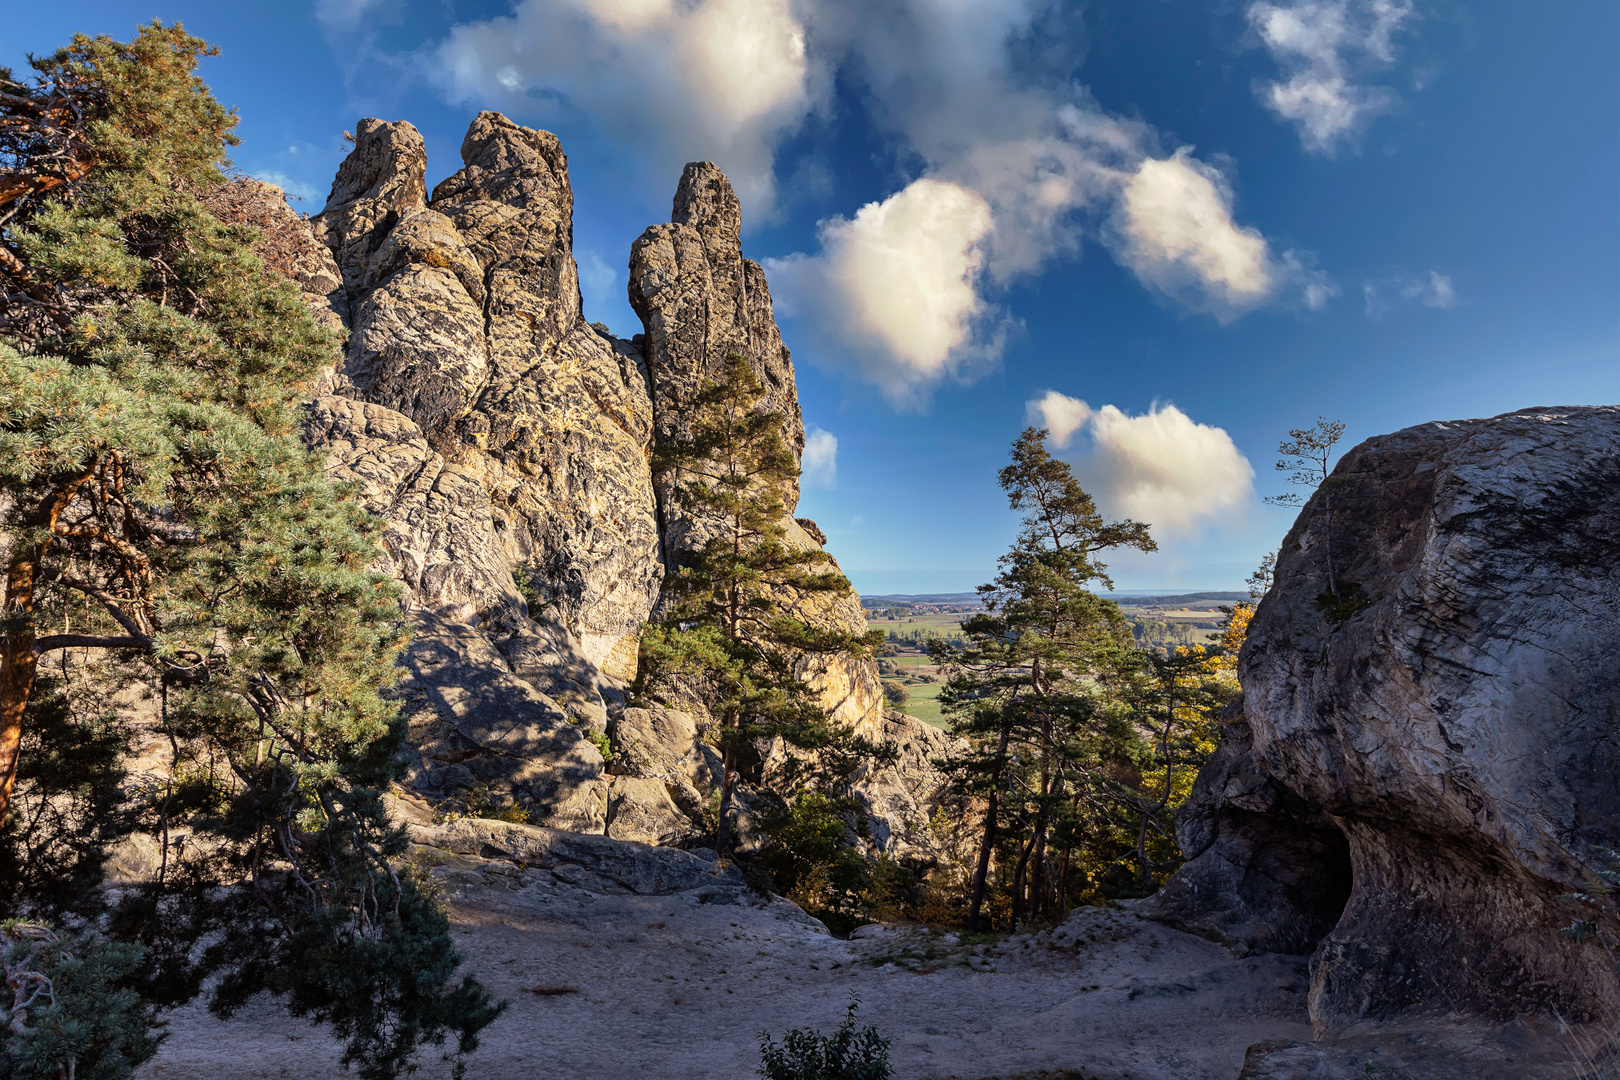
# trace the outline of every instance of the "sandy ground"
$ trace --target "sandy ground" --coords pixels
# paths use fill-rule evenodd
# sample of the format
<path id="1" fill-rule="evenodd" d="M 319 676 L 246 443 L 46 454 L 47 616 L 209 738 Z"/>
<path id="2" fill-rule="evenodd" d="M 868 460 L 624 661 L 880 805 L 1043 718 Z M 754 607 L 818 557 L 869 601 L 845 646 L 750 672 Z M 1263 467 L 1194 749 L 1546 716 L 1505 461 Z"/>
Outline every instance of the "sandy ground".
<path id="1" fill-rule="evenodd" d="M 853 991 L 861 997 L 860 1017 L 890 1039 L 897 1079 L 1006 1077 L 1043 1070 L 1078 1070 L 1098 1080 L 1235 1080 L 1249 1045 L 1264 1040 L 1307 1040 L 1305 958 L 1272 956 L 1236 959 L 1212 944 L 1119 911 L 1087 910 L 1053 931 L 966 949 L 953 936 L 921 930 L 869 926 L 849 941 L 836 939 L 785 900 L 766 905 L 744 891 L 711 889 L 647 896 L 570 883 L 581 875 L 462 857 L 438 870 L 468 968 L 510 1004 L 470 1063 L 469 1076 L 489 1080 L 645 1077 L 738 1080 L 756 1075 L 759 1034 L 810 1025 L 828 1032 L 839 1023 Z M 138 1074 L 144 1080 L 220 1080 L 224 1078 L 327 1078 L 341 1075 L 334 1042 L 265 1001 L 223 1024 L 195 1006 L 172 1015 L 169 1038 L 158 1057 Z M 449 1068 L 429 1053 L 420 1076 L 445 1077 Z"/>

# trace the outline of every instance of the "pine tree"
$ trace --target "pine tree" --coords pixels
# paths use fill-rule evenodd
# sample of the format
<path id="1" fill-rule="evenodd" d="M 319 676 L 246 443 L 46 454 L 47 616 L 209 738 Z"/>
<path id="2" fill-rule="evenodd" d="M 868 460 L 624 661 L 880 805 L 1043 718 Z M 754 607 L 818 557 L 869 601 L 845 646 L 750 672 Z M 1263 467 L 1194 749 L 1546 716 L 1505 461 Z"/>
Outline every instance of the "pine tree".
<path id="1" fill-rule="evenodd" d="M 1215 716 L 1237 691 L 1229 680 L 1222 680 L 1219 654 L 1197 645 L 1176 647 L 1165 655 L 1142 652 L 1133 678 L 1124 681 L 1117 692 L 1131 707 L 1133 722 L 1147 734 L 1148 752 L 1141 756 L 1139 774 L 1134 783 L 1108 783 L 1103 790 L 1137 818 L 1134 852 L 1139 886 L 1146 892 L 1153 884 L 1153 870 L 1172 867 L 1179 859 L 1179 847 L 1162 860 L 1153 859 L 1149 847 L 1155 833 L 1167 848 L 1175 847 L 1170 812 L 1186 798 L 1198 769 L 1215 749 Z"/>
<path id="2" fill-rule="evenodd" d="M 1000 561 L 996 580 L 979 588 L 985 611 L 964 621 L 965 647 L 934 641 L 933 658 L 954 673 L 939 697 L 956 734 L 969 740 L 971 751 L 945 762 L 962 792 L 983 798 L 985 808 L 981 840 L 971 888 L 967 929 L 977 933 L 987 890 L 990 863 L 1012 817 L 1025 825 L 1013 856 L 1013 920 L 1023 915 L 1026 880 L 1045 878 L 1046 841 L 1056 821 L 1076 799 L 1075 782 L 1110 761 L 1135 760 L 1141 749 L 1138 735 L 1106 693 L 1108 679 L 1131 668 L 1131 634 L 1116 605 L 1086 588 L 1092 582 L 1113 586 L 1096 554 L 1120 546 L 1155 551 L 1147 526 L 1133 521 L 1106 523 L 1067 465 L 1046 451 L 1044 429 L 1029 428 L 1013 443 L 1012 460 L 998 475 L 1012 509 L 1026 512 L 1018 539 Z"/>
<path id="3" fill-rule="evenodd" d="M 847 595 L 853 590 L 824 551 L 788 544 L 783 488 L 800 474 L 792 454 L 781 437 L 782 415 L 760 409 L 765 390 L 743 356 L 728 355 L 721 380 L 706 386 L 694 399 L 688 437 L 655 448 L 655 469 L 677 471 L 676 496 L 700 543 L 681 555 L 679 564 L 665 580 L 666 612 L 642 634 L 638 693 L 654 693 L 677 682 L 696 689 L 717 724 L 723 764 L 716 847 L 725 856 L 732 841 L 732 806 L 737 775 L 760 741 L 778 736 L 835 774 L 847 774 L 857 763 L 883 751 L 834 723 L 799 671 L 805 658 L 840 653 L 869 656 L 881 635 L 848 633 L 812 624 L 792 612 L 810 597 Z"/>
<path id="4" fill-rule="evenodd" d="M 49 715 L 77 691 L 71 679 L 37 697 L 40 659 L 60 656 L 65 677 L 127 681 L 148 691 L 172 753 L 168 781 L 130 819 L 156 836 L 162 858 L 152 881 L 127 893 L 105 924 L 148 950 L 141 986 L 151 1002 L 169 1005 L 195 995 L 208 975 L 218 975 L 211 1006 L 224 1015 L 266 988 L 349 1041 L 344 1059 L 368 1078 L 398 1076 L 421 1047 L 455 1033 L 464 1052 L 500 1010 L 474 981 L 451 982 L 458 961 L 445 919 L 397 866 L 406 842 L 384 815 L 379 794 L 396 772 L 404 728 L 383 692 L 397 678 L 396 657 L 405 635 L 393 583 L 365 569 L 376 556 L 376 523 L 324 476 L 320 458 L 301 443 L 299 403 L 316 371 L 339 358 L 335 334 L 317 325 L 292 284 L 254 255 L 255 230 L 220 223 L 205 200 L 221 183 L 235 120 L 195 74 L 198 59 L 215 51 L 177 26 L 150 24 L 130 43 L 80 36 L 56 55 L 31 61 L 38 75 L 26 84 L 0 74 L 0 283 L 6 287 L 0 366 L 0 529 L 7 551 L 0 670 L 0 842 L 41 844 L 84 870 L 116 835 L 56 836 L 8 816 L 20 767 L 34 775 L 22 797 L 38 810 L 64 791 L 51 756 L 76 729 Z M 99 894 L 16 885 L 8 897 L 16 910 L 93 912 Z M 30 726 L 44 735 L 32 764 L 19 761 Z M 74 722 L 104 752 L 110 737 L 80 716 Z M 3 1048 L 15 1060 L 33 1051 L 20 1036 Z M 92 786 L 117 783 L 110 767 Z"/>

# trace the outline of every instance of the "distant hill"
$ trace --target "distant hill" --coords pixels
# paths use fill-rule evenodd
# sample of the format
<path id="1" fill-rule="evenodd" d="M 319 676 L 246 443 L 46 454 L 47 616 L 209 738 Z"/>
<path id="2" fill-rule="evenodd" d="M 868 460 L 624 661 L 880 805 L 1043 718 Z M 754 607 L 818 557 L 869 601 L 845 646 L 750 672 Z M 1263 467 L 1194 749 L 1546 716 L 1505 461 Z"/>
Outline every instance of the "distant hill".
<path id="1" fill-rule="evenodd" d="M 973 592 L 922 594 L 891 594 L 862 596 L 862 607 L 878 607 L 928 605 L 966 605 L 979 603 L 979 596 Z"/>
<path id="2" fill-rule="evenodd" d="M 1130 595 L 1126 594 L 1112 595 L 1108 597 L 1123 605 L 1175 608 L 1198 602 L 1221 602 L 1228 603 L 1241 600 L 1246 601 L 1250 599 L 1249 593 L 1245 591 L 1215 591 L 1168 595 Z"/>
<path id="3" fill-rule="evenodd" d="M 1229 602 L 1250 599 L 1247 591 L 1209 591 L 1167 595 L 1149 595 L 1125 593 L 1102 594 L 1119 603 L 1134 606 L 1177 607 L 1196 602 Z M 960 593 L 864 595 L 861 604 L 867 608 L 879 608 L 905 606 L 946 606 L 977 605 L 980 599 L 975 592 Z"/>

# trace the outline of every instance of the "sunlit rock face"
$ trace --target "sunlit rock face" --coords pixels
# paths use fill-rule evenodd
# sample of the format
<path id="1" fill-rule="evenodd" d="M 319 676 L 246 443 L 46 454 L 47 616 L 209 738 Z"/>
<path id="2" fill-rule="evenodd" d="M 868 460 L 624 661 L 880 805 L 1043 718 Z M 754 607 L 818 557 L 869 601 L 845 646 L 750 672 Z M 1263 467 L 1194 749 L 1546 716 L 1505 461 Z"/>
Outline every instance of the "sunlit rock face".
<path id="1" fill-rule="evenodd" d="M 461 148 L 463 167 L 427 194 L 423 139 L 409 123 L 361 120 L 323 211 L 310 222 L 330 296 L 315 299 L 343 319 L 348 335 L 343 365 L 322 380 L 308 413 L 307 436 L 328 451 L 328 473 L 356 485 L 366 508 L 384 519 L 382 568 L 404 583 L 419 632 L 403 686 L 417 755 L 412 783 L 430 797 L 501 808 L 514 801 L 544 824 L 675 844 L 696 837 L 711 784 L 698 728 L 667 749 L 686 764 L 679 776 L 631 748 L 609 776 L 597 747 L 641 727 L 624 719 L 623 689 L 636 673 L 637 627 L 654 613 L 667 565 L 702 537 L 676 501 L 672 477 L 653 475 L 654 441 L 686 434 L 692 400 L 734 351 L 750 359 L 796 456 L 805 445 L 791 359 L 776 325 L 763 269 L 742 256 L 740 206 L 725 176 L 710 163 L 688 165 L 679 183 L 670 222 L 647 229 L 630 255 L 629 294 L 644 328 L 633 340 L 619 339 L 585 322 L 572 247 L 573 191 L 558 138 L 486 111 L 474 120 Z M 884 737 L 881 683 L 871 661 L 805 658 L 800 670 L 841 720 L 868 737 Z M 866 625 L 857 596 L 797 598 L 797 615 L 817 624 L 860 633 Z M 873 778 L 872 813 L 884 837 L 904 832 L 886 810 L 915 803 L 888 775 Z M 825 540 L 791 518 L 799 490 L 787 490 L 789 544 L 818 550 Z"/>
<path id="2" fill-rule="evenodd" d="M 1530 409 L 1486 420 L 1428 424 L 1369 440 L 1347 453 L 1283 541 L 1275 586 L 1254 616 L 1239 663 L 1246 705 L 1184 816 L 1184 842 L 1194 854 L 1156 906 L 1163 917 L 1264 948 L 1269 926 L 1328 929 L 1315 945 L 1311 998 L 1312 1019 L 1322 1031 L 1415 1009 L 1501 1014 L 1552 1009 L 1571 1019 L 1597 1015 L 1620 995 L 1613 958 L 1594 942 L 1578 944 L 1559 932 L 1591 911 L 1565 895 L 1589 889 L 1589 872 L 1608 863 L 1620 839 L 1620 408 Z M 1295 878 L 1309 878 L 1313 867 L 1330 879 L 1346 853 L 1352 879 L 1342 912 L 1327 910 L 1323 890 L 1289 892 L 1259 857 L 1272 843 L 1296 845 Z M 1330 549 L 1339 598 L 1329 590 Z"/>

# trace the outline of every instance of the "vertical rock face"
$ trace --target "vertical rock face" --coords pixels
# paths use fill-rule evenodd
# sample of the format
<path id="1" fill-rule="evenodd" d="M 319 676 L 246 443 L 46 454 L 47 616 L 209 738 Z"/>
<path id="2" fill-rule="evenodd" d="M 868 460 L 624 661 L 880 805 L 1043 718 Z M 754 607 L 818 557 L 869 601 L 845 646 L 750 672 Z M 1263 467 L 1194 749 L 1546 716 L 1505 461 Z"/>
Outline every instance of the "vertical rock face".
<path id="1" fill-rule="evenodd" d="M 596 332 L 583 321 L 571 244 L 572 196 L 565 159 L 555 137 L 484 112 L 475 120 L 462 147 L 464 167 L 425 198 L 425 156 L 420 136 L 410 124 L 364 120 L 316 225 L 341 272 L 351 329 L 345 363 L 311 409 L 310 438 L 332 449 L 333 472 L 360 483 L 368 507 L 389 520 L 384 540 L 392 570 L 408 587 L 436 656 L 436 685 L 489 680 L 491 656 L 505 656 L 503 674 L 550 704 L 512 723 L 534 735 L 521 745 L 544 748 L 532 762 L 493 735 L 487 700 L 473 709 L 454 694 L 417 692 L 430 683 L 414 677 L 404 691 L 434 707 L 456 737 L 425 736 L 422 777 L 467 781 L 532 802 L 541 819 L 564 827 L 601 827 L 607 809 L 606 781 L 586 730 L 605 728 L 600 667 L 650 613 L 662 572 L 648 458 L 652 427 L 651 401 L 639 357 Z M 500 652 L 474 651 L 462 638 L 428 627 L 428 614 L 445 626 L 475 626 Z M 482 771 L 466 763 L 488 758 Z"/>
<path id="2" fill-rule="evenodd" d="M 1558 930 L 1583 916 L 1583 906 L 1562 896 L 1587 889 L 1587 872 L 1608 862 L 1620 841 L 1620 503 L 1620 408 L 1534 409 L 1486 420 L 1429 424 L 1368 441 L 1346 455 L 1283 542 L 1275 587 L 1260 605 L 1240 658 L 1245 724 L 1200 777 L 1200 805 L 1186 816 L 1213 834 L 1168 890 L 1178 919 L 1221 921 L 1249 904 L 1261 922 L 1315 917 L 1286 890 L 1242 889 L 1243 845 L 1292 838 L 1301 859 L 1312 858 L 1301 833 L 1326 822 L 1342 834 L 1354 877 L 1347 903 L 1312 959 L 1311 1017 L 1324 1031 L 1413 1009 L 1504 1014 L 1555 1007 L 1567 1018 L 1591 1017 L 1620 995 L 1614 960 L 1598 944 L 1568 941 Z M 1330 545 L 1340 598 L 1327 595 Z"/>
<path id="3" fill-rule="evenodd" d="M 651 383 L 655 426 L 660 442 L 689 434 L 685 419 L 700 388 L 720 375 L 727 356 L 736 351 L 747 358 L 766 390 L 765 407 L 784 415 L 783 438 L 798 458 L 805 444 L 791 357 L 777 328 L 763 268 L 742 256 L 740 242 L 740 205 L 725 175 L 711 162 L 687 164 L 678 185 L 670 223 L 651 226 L 632 245 L 628 291 L 630 303 L 644 323 L 644 347 Z M 672 507 L 664 523 L 673 547 L 686 543 L 685 524 Z M 796 483 L 784 495 L 790 513 L 798 501 Z M 668 501 L 671 478 L 659 477 L 661 492 Z"/>
<path id="4" fill-rule="evenodd" d="M 598 666 L 649 612 L 662 573 L 647 460 L 653 411 L 639 364 L 583 322 L 571 242 L 572 195 L 564 157 L 554 135 L 519 127 L 497 114 L 483 113 L 473 122 L 462 148 L 464 166 L 423 201 L 425 163 L 420 137 L 409 124 L 364 120 L 318 222 L 342 270 L 353 319 L 347 361 L 337 378 L 337 393 L 391 409 L 413 422 L 434 452 L 483 488 L 487 505 L 476 514 L 489 545 L 480 561 L 504 568 L 492 574 L 473 573 L 444 543 L 422 557 L 451 564 L 438 577 L 464 586 L 416 596 L 432 606 L 459 605 L 454 617 L 524 631 L 524 614 L 551 624 L 587 662 Z M 529 610 L 511 577 L 514 570 L 535 586 L 539 610 Z M 412 532 L 432 548 L 438 535 Z"/>
<path id="5" fill-rule="evenodd" d="M 687 164 L 674 195 L 671 222 L 649 227 L 632 245 L 628 291 L 630 302 L 642 321 L 656 435 L 661 441 L 685 436 L 692 403 L 702 386 L 720 376 L 727 356 L 735 352 L 747 358 L 766 391 L 765 407 L 783 415 L 783 439 L 797 458 L 804 448 L 804 427 L 798 403 L 792 359 L 777 326 L 763 268 L 742 256 L 740 205 L 726 176 L 711 162 Z M 881 684 L 874 663 L 806 658 L 800 674 L 819 690 L 836 717 L 870 738 L 883 737 Z M 812 623 L 854 633 L 864 632 L 866 622 L 857 597 L 801 597 L 793 614 Z M 654 477 L 660 497 L 666 556 L 672 557 L 703 542 L 674 499 L 674 476 Z M 804 526 L 792 518 L 799 494 L 796 482 L 785 491 L 788 543 L 806 551 L 822 547 Z"/>
<path id="6" fill-rule="evenodd" d="M 796 455 L 805 444 L 791 359 L 775 323 L 763 270 L 740 253 L 740 207 L 726 177 L 712 164 L 689 165 L 680 182 L 671 222 L 648 229 L 631 252 L 630 297 L 645 326 L 640 346 L 600 333 L 584 321 L 572 244 L 573 191 L 558 138 L 486 112 L 474 119 L 461 148 L 463 167 L 426 195 L 423 140 L 410 124 L 364 119 L 314 228 L 322 265 L 305 288 L 327 287 L 350 332 L 344 361 L 310 406 L 307 435 L 328 452 L 329 473 L 356 484 L 366 508 L 384 518 L 385 568 L 406 584 L 416 628 L 400 693 L 417 757 L 411 781 L 422 793 L 473 807 L 518 803 L 543 824 L 671 844 L 699 836 L 718 761 L 693 718 L 670 710 L 626 709 L 620 691 L 636 670 L 637 628 L 655 609 L 666 558 L 699 538 L 672 498 L 672 477 L 654 477 L 649 461 L 654 440 L 682 435 L 693 398 L 735 351 L 751 360 Z M 926 819 L 927 755 L 941 736 L 904 717 L 885 722 L 875 663 L 811 658 L 800 669 L 840 719 L 871 738 L 904 736 L 906 769 L 869 777 L 865 799 L 881 836 L 899 846 L 903 818 Z M 860 633 L 866 624 L 857 597 L 803 598 L 796 614 L 819 625 Z M 791 516 L 799 491 L 788 490 L 788 543 L 817 550 L 826 538 Z M 617 747 L 611 774 L 598 748 Z"/>

